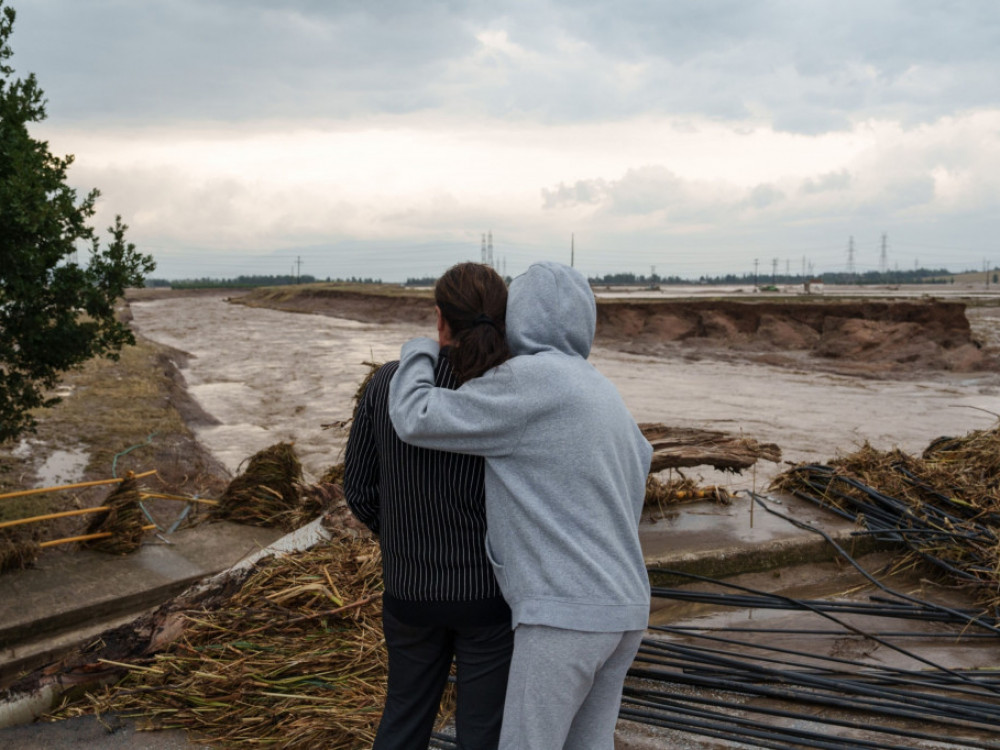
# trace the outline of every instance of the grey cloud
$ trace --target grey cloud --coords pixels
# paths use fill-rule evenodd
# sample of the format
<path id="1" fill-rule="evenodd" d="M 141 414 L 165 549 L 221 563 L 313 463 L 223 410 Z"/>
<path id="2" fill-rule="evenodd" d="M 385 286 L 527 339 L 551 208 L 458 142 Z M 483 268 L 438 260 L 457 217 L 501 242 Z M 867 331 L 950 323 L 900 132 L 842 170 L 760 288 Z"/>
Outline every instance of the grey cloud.
<path id="1" fill-rule="evenodd" d="M 603 210 L 618 214 L 648 214 L 662 211 L 684 199 L 685 189 L 682 180 L 664 167 L 649 166 L 630 170 L 619 180 L 607 181 L 602 179 L 580 180 L 571 185 L 561 184 L 554 189 L 542 189 L 543 207 L 547 209 L 576 207 L 583 205 L 599 207 Z"/>
<path id="2" fill-rule="evenodd" d="M 599 203 L 603 200 L 607 192 L 607 185 L 605 180 L 582 180 L 569 185 L 560 183 L 555 189 L 542 189 L 543 203 L 543 208 L 548 209 L 581 205 L 591 205 Z"/>
<path id="3" fill-rule="evenodd" d="M 816 178 L 804 181 L 801 187 L 802 194 L 814 194 L 832 191 L 847 190 L 851 185 L 852 179 L 850 173 L 845 170 L 827 173 Z"/>
<path id="4" fill-rule="evenodd" d="M 742 204 L 745 207 L 753 209 L 763 209 L 779 202 L 784 198 L 784 194 L 772 185 L 762 184 L 751 188 Z"/>
<path id="5" fill-rule="evenodd" d="M 437 5 L 399 4 L 389 20 L 380 3 L 330 11 L 329 6 L 309 3 L 251 5 L 190 1 L 169 3 L 53 3 L 20 11 L 14 28 L 15 66 L 20 73 L 35 71 L 50 100 L 50 113 L 72 118 L 100 117 L 109 113 L 117 119 L 239 119 L 305 116 L 342 116 L 369 111 L 417 110 L 436 104 L 431 86 L 446 61 L 470 54 L 477 44 L 462 18 Z M 369 5 L 383 11 L 369 12 Z"/>
<path id="6" fill-rule="evenodd" d="M 785 199 L 784 193 L 773 185 L 763 184 L 742 191 L 721 186 L 710 186 L 685 180 L 663 166 L 648 166 L 629 170 L 618 180 L 583 180 L 570 185 L 560 184 L 555 188 L 542 191 L 544 209 L 559 209 L 588 206 L 607 216 L 657 216 L 666 221 L 679 224 L 710 224 L 732 216 L 737 212 L 745 216 L 780 203 Z"/>
<path id="7" fill-rule="evenodd" d="M 901 176 L 892 180 L 882 188 L 883 199 L 881 208 L 893 212 L 898 212 L 922 206 L 931 202 L 935 195 L 935 182 L 932 176 L 925 174 Z"/>
<path id="8" fill-rule="evenodd" d="M 655 166 L 651 166 L 628 170 L 621 180 L 612 183 L 608 192 L 611 202 L 610 211 L 620 214 L 648 214 L 668 210 L 686 201 L 684 182 L 667 168 Z"/>
<path id="9" fill-rule="evenodd" d="M 544 122 L 618 118 L 642 112 L 738 119 L 765 114 L 780 129 L 810 134 L 839 129 L 858 119 L 889 116 L 912 124 L 1000 101 L 1000 78 L 995 73 L 1000 40 L 1000 6 L 989 2 L 929 0 L 815 0 L 805 5 L 798 0 L 704 0 L 666 3 L 647 0 L 511 0 L 492 2 L 363 2 L 188 0 L 142 2 L 52 0 L 46 3 L 22 2 L 14 34 L 14 64 L 19 72 L 35 71 L 51 102 L 50 115 L 68 119 L 129 118 L 135 121 L 337 118 L 428 110 L 535 118 Z M 477 32 L 504 31 L 527 55 L 479 59 Z"/>

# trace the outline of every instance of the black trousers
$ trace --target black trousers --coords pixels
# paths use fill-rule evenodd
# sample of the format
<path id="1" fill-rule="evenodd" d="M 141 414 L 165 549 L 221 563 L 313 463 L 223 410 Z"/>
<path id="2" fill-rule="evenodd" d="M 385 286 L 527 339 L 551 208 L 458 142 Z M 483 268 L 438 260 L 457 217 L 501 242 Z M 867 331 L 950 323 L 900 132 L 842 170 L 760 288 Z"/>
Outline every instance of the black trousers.
<path id="1" fill-rule="evenodd" d="M 481 627 L 415 626 L 400 621 L 389 612 L 383 610 L 383 626 L 388 652 L 388 692 L 386 704 L 372 750 L 427 750 L 453 656 L 455 661 L 457 686 L 456 729 L 458 745 L 461 750 L 494 750 L 498 746 L 508 674 L 513 645 L 513 633 L 509 624 Z"/>

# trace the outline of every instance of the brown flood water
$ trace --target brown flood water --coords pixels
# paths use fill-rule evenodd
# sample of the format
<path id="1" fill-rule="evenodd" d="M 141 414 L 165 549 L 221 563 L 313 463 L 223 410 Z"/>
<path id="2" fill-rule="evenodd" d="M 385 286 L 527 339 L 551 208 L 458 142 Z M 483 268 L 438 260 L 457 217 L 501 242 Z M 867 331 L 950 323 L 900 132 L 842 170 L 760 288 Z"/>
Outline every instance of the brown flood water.
<path id="1" fill-rule="evenodd" d="M 322 426 L 349 418 L 355 389 L 366 370 L 365 361 L 382 362 L 397 357 L 400 345 L 413 336 L 432 334 L 425 325 L 377 325 L 318 315 L 297 314 L 229 304 L 223 298 L 205 296 L 133 302 L 134 326 L 142 335 L 192 355 L 183 371 L 190 393 L 217 424 L 195 428 L 200 441 L 234 473 L 249 455 L 278 441 L 294 441 L 307 475 L 315 478 L 340 459 L 347 433 Z M 858 378 L 814 371 L 806 363 L 794 367 L 705 359 L 695 361 L 668 355 L 634 355 L 596 346 L 590 361 L 616 384 L 637 421 L 721 430 L 780 445 L 785 461 L 821 461 L 855 449 L 866 440 L 878 448 L 920 452 L 933 438 L 994 426 L 1000 413 L 1000 374 L 931 372 L 904 380 Z M 781 467 L 761 464 L 755 475 L 723 478 L 734 489 L 761 485 Z M 996 336 L 998 318 L 987 318 L 973 324 L 986 326 L 984 338 Z M 720 481 L 711 471 L 687 473 L 711 481 Z"/>

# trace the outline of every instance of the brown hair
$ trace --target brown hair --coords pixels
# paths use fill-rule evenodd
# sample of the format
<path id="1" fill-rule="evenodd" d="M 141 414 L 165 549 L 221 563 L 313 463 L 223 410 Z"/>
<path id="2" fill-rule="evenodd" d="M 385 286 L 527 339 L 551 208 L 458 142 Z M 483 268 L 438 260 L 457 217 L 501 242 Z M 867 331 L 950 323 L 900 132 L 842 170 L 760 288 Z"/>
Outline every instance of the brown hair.
<path id="1" fill-rule="evenodd" d="M 461 384 L 476 377 L 510 358 L 505 329 L 507 290 L 505 282 L 493 268 L 484 264 L 467 262 L 455 265 L 439 278 L 434 289 L 435 301 L 451 331 L 450 363 Z"/>

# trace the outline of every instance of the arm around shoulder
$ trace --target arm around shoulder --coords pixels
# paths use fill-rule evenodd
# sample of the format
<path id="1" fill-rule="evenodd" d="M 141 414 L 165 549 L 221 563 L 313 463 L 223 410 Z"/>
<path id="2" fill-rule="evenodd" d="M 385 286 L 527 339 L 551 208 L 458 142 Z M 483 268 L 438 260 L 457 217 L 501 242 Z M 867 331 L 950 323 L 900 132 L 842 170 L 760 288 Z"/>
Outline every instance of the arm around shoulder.
<path id="1" fill-rule="evenodd" d="M 402 347 L 399 369 L 390 384 L 389 413 L 394 427 L 402 440 L 421 447 L 486 456 L 509 454 L 520 439 L 525 425 L 523 404 L 517 396 L 514 375 L 505 363 L 453 390 L 434 386 L 434 367 L 439 351 L 437 344 L 429 339 L 414 339 Z"/>

